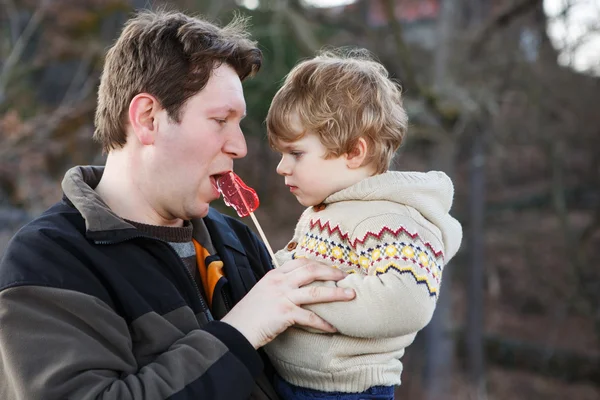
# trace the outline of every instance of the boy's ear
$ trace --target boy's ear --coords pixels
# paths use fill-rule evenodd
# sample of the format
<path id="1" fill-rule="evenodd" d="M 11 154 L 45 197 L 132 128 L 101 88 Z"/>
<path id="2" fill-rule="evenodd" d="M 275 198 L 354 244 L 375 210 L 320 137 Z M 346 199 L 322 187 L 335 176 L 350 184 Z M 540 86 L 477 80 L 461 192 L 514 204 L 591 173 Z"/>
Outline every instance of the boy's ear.
<path id="1" fill-rule="evenodd" d="M 368 145 L 365 139 L 360 137 L 353 148 L 350 152 L 346 154 L 346 164 L 348 168 L 353 169 L 361 167 L 367 155 Z"/>
<path id="2" fill-rule="evenodd" d="M 156 132 L 158 127 L 158 123 L 157 114 L 161 107 L 157 99 L 152 95 L 145 93 L 140 93 L 131 100 L 129 107 L 129 122 L 136 138 L 143 145 L 150 145 L 154 144 Z"/>

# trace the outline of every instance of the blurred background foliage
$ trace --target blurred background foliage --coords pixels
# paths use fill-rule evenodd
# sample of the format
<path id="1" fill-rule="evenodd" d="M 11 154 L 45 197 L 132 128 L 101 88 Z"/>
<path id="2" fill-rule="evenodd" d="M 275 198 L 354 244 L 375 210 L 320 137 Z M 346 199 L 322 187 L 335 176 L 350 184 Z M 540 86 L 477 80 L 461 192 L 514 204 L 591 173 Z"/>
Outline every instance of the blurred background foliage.
<path id="1" fill-rule="evenodd" d="M 462 222 L 466 232 L 461 251 L 446 269 L 443 289 L 433 321 L 406 352 L 402 386 L 397 390 L 398 399 L 600 399 L 600 8 L 599 0 L 347 0 L 340 5 L 325 7 L 327 1 L 275 0 L 188 0 L 148 2 L 144 0 L 0 0 L 0 255 L 13 232 L 61 197 L 60 181 L 67 168 L 79 164 L 103 164 L 100 148 L 91 141 L 95 95 L 105 51 L 134 9 L 161 6 L 201 14 L 219 23 L 227 23 L 237 11 L 252 18 L 252 33 L 264 52 L 264 65 L 258 76 L 244 83 L 249 116 L 243 122 L 250 154 L 236 164 L 236 171 L 258 191 L 262 204 L 257 214 L 274 248 L 285 246 L 301 210 L 274 171 L 279 158 L 266 144 L 264 121 L 271 99 L 286 74 L 297 61 L 327 46 L 365 47 L 370 50 L 402 85 L 411 122 L 409 138 L 394 161 L 394 170 L 443 170 L 455 180 L 456 192 L 453 212 Z"/>

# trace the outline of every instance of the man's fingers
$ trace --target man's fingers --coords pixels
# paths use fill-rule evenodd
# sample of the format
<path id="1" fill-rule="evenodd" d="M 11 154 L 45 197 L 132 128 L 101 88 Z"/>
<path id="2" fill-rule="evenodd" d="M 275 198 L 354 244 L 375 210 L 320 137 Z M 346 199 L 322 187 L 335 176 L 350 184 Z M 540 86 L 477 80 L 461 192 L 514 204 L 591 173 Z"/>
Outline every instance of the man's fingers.
<path id="1" fill-rule="evenodd" d="M 354 290 L 350 289 L 345 289 L 337 287 L 317 286 L 306 286 L 293 290 L 288 297 L 290 301 L 299 306 L 308 304 L 323 303 L 338 301 L 347 301 L 352 299 L 356 296 Z"/>
<path id="2" fill-rule="evenodd" d="M 299 309 L 297 315 L 294 322 L 298 325 L 309 327 L 323 331 L 332 333 L 336 333 L 337 331 L 333 326 L 312 312 L 304 309 Z"/>
<path id="3" fill-rule="evenodd" d="M 276 271 L 284 273 L 288 273 L 292 271 L 302 267 L 311 262 L 309 260 L 304 258 L 299 258 L 301 259 L 295 259 L 287 262 L 283 264 L 283 265 L 276 269 Z"/>
<path id="4" fill-rule="evenodd" d="M 304 265 L 291 271 L 287 274 L 290 280 L 289 283 L 296 287 L 301 287 L 316 281 L 338 281 L 345 278 L 347 274 L 338 269 L 319 263 L 312 262 Z"/>

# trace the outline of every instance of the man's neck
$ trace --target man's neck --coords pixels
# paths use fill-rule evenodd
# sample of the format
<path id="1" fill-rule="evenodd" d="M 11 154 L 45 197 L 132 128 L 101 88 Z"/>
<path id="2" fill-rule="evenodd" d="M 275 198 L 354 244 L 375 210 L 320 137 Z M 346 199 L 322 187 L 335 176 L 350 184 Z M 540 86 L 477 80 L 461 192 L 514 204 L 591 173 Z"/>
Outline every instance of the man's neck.
<path id="1" fill-rule="evenodd" d="M 110 152 L 107 159 L 103 175 L 95 190 L 96 192 L 110 208 L 114 212 L 121 218 L 145 224 L 172 227 L 183 227 L 184 221 L 180 219 L 169 219 L 162 216 L 148 200 L 141 190 L 142 182 L 138 182 L 132 174 L 135 168 L 129 158 L 120 150 Z"/>

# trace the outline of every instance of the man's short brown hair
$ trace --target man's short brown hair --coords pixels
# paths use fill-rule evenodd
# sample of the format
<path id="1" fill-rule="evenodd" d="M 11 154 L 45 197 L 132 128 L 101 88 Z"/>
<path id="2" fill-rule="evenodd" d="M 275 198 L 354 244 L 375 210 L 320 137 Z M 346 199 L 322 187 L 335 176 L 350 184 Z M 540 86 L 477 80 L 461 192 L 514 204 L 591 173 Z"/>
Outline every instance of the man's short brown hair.
<path id="1" fill-rule="evenodd" d="M 101 144 L 105 152 L 122 147 L 126 142 L 126 116 L 130 102 L 139 92 L 154 95 L 173 121 L 180 122 L 182 108 L 188 99 L 204 88 L 214 69 L 224 63 L 231 66 L 242 80 L 255 74 L 261 66 L 262 54 L 255 42 L 249 39 L 245 18 L 238 16 L 229 24 L 222 28 L 204 20 L 177 12 L 161 11 L 142 11 L 127 22 L 119 38 L 107 54 L 99 88 L 94 137 Z"/>
<path id="2" fill-rule="evenodd" d="M 387 71 L 384 66 L 374 60 L 366 50 L 347 51 L 340 49 L 321 53 L 314 58 L 302 62 L 295 66 L 287 76 L 283 85 L 276 94 L 269 110 L 266 122 L 269 143 L 276 150 L 279 142 L 292 142 L 299 139 L 307 132 L 315 133 L 327 150 L 326 157 L 338 157 L 351 151 L 362 136 L 368 143 L 368 154 L 363 165 L 373 165 L 378 173 L 386 172 L 395 153 L 401 144 L 407 131 L 408 117 L 402 105 L 401 91 L 398 85 L 390 79 Z M 296 115 L 304 131 L 300 132 L 294 129 Z"/>

